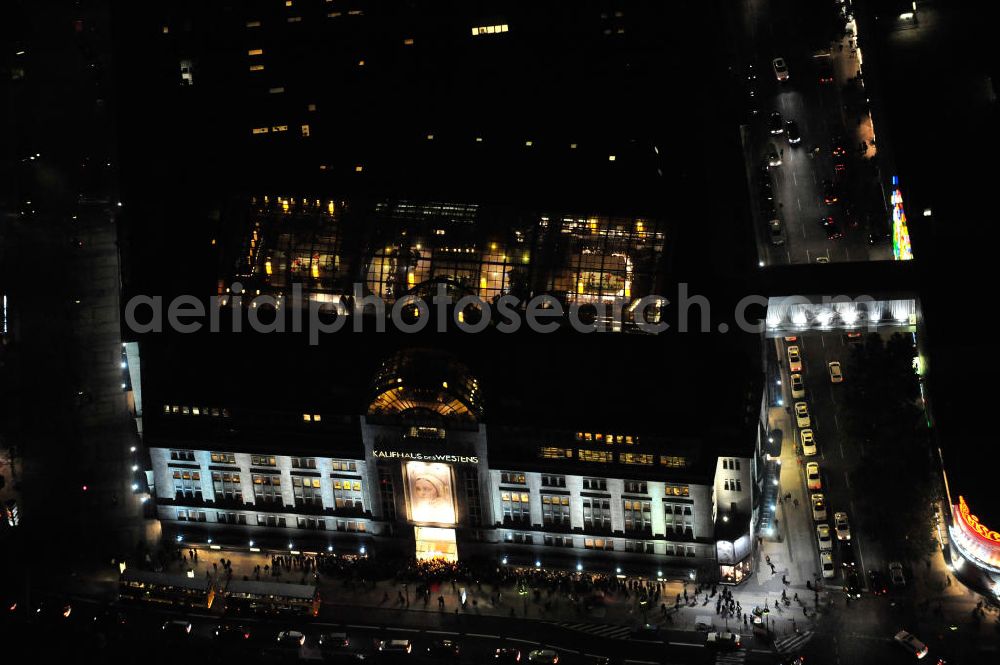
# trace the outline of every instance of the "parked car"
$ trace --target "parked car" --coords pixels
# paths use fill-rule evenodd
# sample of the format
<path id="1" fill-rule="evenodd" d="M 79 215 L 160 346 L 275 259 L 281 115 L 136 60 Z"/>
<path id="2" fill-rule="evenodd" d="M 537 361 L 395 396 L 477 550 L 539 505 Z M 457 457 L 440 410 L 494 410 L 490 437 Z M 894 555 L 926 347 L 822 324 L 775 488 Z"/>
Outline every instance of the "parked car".
<path id="1" fill-rule="evenodd" d="M 889 574 L 891 582 L 895 586 L 905 586 L 906 582 L 905 576 L 903 570 L 902 564 L 897 561 L 889 563 Z"/>
<path id="2" fill-rule="evenodd" d="M 809 413 L 807 402 L 796 402 L 794 405 L 794 409 L 796 418 L 797 426 L 801 428 L 811 428 L 811 417 Z"/>
<path id="3" fill-rule="evenodd" d="M 818 76 L 820 84 L 828 84 L 833 83 L 834 79 L 832 67 L 828 61 L 824 60 L 820 62 L 818 69 Z"/>
<path id="4" fill-rule="evenodd" d="M 838 540 L 850 540 L 851 538 L 850 526 L 846 512 L 841 511 L 835 513 L 834 517 L 836 534 Z"/>
<path id="5" fill-rule="evenodd" d="M 856 558 L 853 546 L 852 541 L 838 541 L 841 564 L 845 569 L 854 569 L 856 566 Z"/>
<path id="6" fill-rule="evenodd" d="M 816 462 L 810 462 L 806 464 L 806 470 L 807 486 L 810 491 L 818 491 L 822 489 L 819 464 Z"/>
<path id="7" fill-rule="evenodd" d="M 221 624 L 216 626 L 214 633 L 214 637 L 221 642 L 234 643 L 241 643 L 249 640 L 251 636 L 251 632 L 248 626 L 240 624 Z"/>
<path id="8" fill-rule="evenodd" d="M 739 649 L 741 645 L 740 635 L 726 631 L 724 632 L 709 632 L 706 639 L 706 646 L 710 648 L 714 648 L 722 650 L 732 650 Z"/>
<path id="9" fill-rule="evenodd" d="M 832 551 L 833 547 L 830 526 L 824 523 L 816 525 L 816 534 L 819 551 Z"/>
<path id="10" fill-rule="evenodd" d="M 838 361 L 831 361 L 828 366 L 830 377 L 832 383 L 841 383 L 845 380 L 842 372 L 841 363 Z"/>
<path id="11" fill-rule="evenodd" d="M 822 569 L 822 576 L 826 579 L 833 578 L 835 575 L 835 569 L 833 559 L 832 552 L 828 551 L 820 551 L 820 558 Z"/>
<path id="12" fill-rule="evenodd" d="M 317 644 L 321 651 L 325 652 L 345 649 L 350 646 L 350 640 L 347 634 L 343 632 L 330 632 L 328 633 L 321 633 L 317 638 Z"/>
<path id="13" fill-rule="evenodd" d="M 824 495 L 821 493 L 813 493 L 811 496 L 811 500 L 812 512 L 814 521 L 821 522 L 827 520 L 827 515 L 825 499 Z"/>
<path id="14" fill-rule="evenodd" d="M 928 655 L 929 648 L 913 635 L 901 629 L 894 637 L 894 641 L 906 650 L 912 654 L 918 659 L 922 659 Z"/>
<path id="15" fill-rule="evenodd" d="M 769 236 L 771 244 L 775 246 L 783 245 L 785 241 L 783 226 L 780 219 L 774 218 L 769 223 Z"/>
<path id="16" fill-rule="evenodd" d="M 787 350 L 787 354 L 789 365 L 789 370 L 792 372 L 802 372 L 802 362 L 799 348 L 796 344 L 795 346 L 789 346 Z"/>
<path id="17" fill-rule="evenodd" d="M 817 446 L 813 430 L 808 428 L 800 430 L 800 439 L 803 455 L 808 456 L 815 456 L 817 453 Z"/>
<path id="18" fill-rule="evenodd" d="M 305 641 L 305 634 L 296 630 L 286 630 L 278 633 L 277 638 L 277 642 L 279 646 L 293 648 L 301 647 Z"/>
<path id="19" fill-rule="evenodd" d="M 791 391 L 792 397 L 797 399 L 805 397 L 805 390 L 801 374 L 797 373 L 793 373 L 790 377 L 791 385 Z"/>

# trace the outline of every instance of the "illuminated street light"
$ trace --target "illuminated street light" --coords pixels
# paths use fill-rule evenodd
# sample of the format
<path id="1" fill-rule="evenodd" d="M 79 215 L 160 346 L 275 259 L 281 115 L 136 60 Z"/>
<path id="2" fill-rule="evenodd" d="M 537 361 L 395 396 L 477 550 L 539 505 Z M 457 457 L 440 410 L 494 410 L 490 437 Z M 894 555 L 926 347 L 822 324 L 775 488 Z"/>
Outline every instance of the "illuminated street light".
<path id="1" fill-rule="evenodd" d="M 366 554 L 366 547 L 362 545 L 359 549 L 359 553 L 363 555 Z"/>
<path id="2" fill-rule="evenodd" d="M 138 484 L 136 483 L 132 483 L 131 487 L 132 491 L 137 491 L 139 488 Z"/>
<path id="3" fill-rule="evenodd" d="M 183 540 L 183 536 L 179 534 L 179 535 L 176 536 L 176 541 L 178 542 L 182 542 Z"/>
<path id="4" fill-rule="evenodd" d="M 541 562 L 537 560 L 536 559 L 535 566 L 536 568 L 540 568 L 541 566 Z"/>
<path id="5" fill-rule="evenodd" d="M 583 568 L 582 564 L 578 563 L 576 566 L 576 570 L 579 572 L 582 572 Z"/>
<path id="6" fill-rule="evenodd" d="M 249 540 L 249 545 L 250 547 L 254 547 L 254 542 L 251 538 L 251 540 Z"/>
<path id="7" fill-rule="evenodd" d="M 333 547 L 332 545 L 328 545 L 327 550 L 328 552 L 332 552 L 333 551 Z"/>
<path id="8" fill-rule="evenodd" d="M 622 570 L 620 567 L 616 567 L 616 572 L 617 574 L 621 574 Z"/>
<path id="9" fill-rule="evenodd" d="M 135 446 L 131 446 L 129 451 L 134 453 L 136 451 L 136 447 Z"/>
<path id="10" fill-rule="evenodd" d="M 138 471 L 138 465 L 132 465 L 132 470 L 133 472 Z"/>
<path id="11" fill-rule="evenodd" d="M 502 563 L 503 565 L 507 565 L 508 561 L 507 557 L 505 555 L 502 559 Z"/>

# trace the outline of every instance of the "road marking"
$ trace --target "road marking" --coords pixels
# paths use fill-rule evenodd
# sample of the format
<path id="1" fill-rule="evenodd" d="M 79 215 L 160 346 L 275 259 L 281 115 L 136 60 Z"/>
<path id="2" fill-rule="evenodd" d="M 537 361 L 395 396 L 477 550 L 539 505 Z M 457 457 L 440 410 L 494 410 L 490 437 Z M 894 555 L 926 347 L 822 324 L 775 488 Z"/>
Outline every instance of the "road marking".
<path id="1" fill-rule="evenodd" d="M 450 635 L 459 635 L 459 633 L 450 631 L 440 631 L 426 630 L 428 631 L 424 631 L 429 634 Z"/>
<path id="2" fill-rule="evenodd" d="M 401 628 L 391 628 L 390 630 L 394 632 L 398 631 L 399 632 L 410 632 L 414 633 L 421 632 L 419 629 Z"/>
<path id="3" fill-rule="evenodd" d="M 363 625 L 359 625 L 349 624 L 345 627 L 356 629 L 373 630 L 377 630 L 378 628 L 377 626 Z"/>
<path id="4" fill-rule="evenodd" d="M 792 174 L 793 182 L 796 186 L 797 184 L 797 179 L 795 174 L 793 170 Z"/>
<path id="5" fill-rule="evenodd" d="M 838 440 L 838 445 L 842 459 L 846 459 L 846 456 L 843 449 L 842 444 L 842 440 Z M 845 471 L 845 475 L 846 477 L 846 473 Z"/>
<path id="6" fill-rule="evenodd" d="M 839 432 L 840 428 L 839 421 L 836 413 L 834 416 L 835 425 Z"/>
<path id="7" fill-rule="evenodd" d="M 673 646 L 682 646 L 697 647 L 702 648 L 706 645 L 698 643 L 674 642 L 668 642 L 668 645 Z"/>
<path id="8" fill-rule="evenodd" d="M 537 643 L 535 642 L 521 639 L 517 638 L 507 638 L 507 641 L 513 642 L 517 642 L 532 645 Z"/>
<path id="9" fill-rule="evenodd" d="M 500 639 L 499 635 L 492 635 L 473 633 L 466 633 L 467 636 L 488 639 Z"/>
<path id="10" fill-rule="evenodd" d="M 796 197 L 798 198 L 796 200 L 798 209 L 801 213 L 802 208 L 800 198 Z M 804 230 L 804 226 L 803 224 L 803 228 Z"/>
<path id="11" fill-rule="evenodd" d="M 848 489 L 850 489 L 849 475 L 845 470 L 844 474 L 845 484 Z M 853 510 L 853 504 L 852 506 L 852 512 Z"/>
<path id="12" fill-rule="evenodd" d="M 626 660 L 625 663 L 627 664 L 631 663 L 645 665 L 659 665 L 659 663 L 655 661 L 635 660 Z M 600 658 L 603 656 L 597 656 L 589 654 L 586 654 L 589 657 Z"/>

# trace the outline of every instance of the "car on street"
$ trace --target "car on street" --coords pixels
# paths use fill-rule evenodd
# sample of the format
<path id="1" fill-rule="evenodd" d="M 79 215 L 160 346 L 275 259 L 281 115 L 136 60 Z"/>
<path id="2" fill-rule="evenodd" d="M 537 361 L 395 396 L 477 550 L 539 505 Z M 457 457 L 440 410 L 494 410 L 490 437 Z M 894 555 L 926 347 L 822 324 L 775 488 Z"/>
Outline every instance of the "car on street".
<path id="1" fill-rule="evenodd" d="M 783 82 L 789 80 L 789 72 L 787 64 L 782 57 L 777 57 L 772 60 L 772 65 L 776 78 L 779 82 Z"/>
<path id="2" fill-rule="evenodd" d="M 851 540 L 851 533 L 847 513 L 842 511 L 840 511 L 835 513 L 834 517 L 835 529 L 838 540 Z"/>
<path id="3" fill-rule="evenodd" d="M 798 340 L 798 336 L 786 336 L 783 338 L 786 344 L 796 344 Z"/>
<path id="4" fill-rule="evenodd" d="M 830 377 L 832 383 L 842 383 L 844 379 L 840 361 L 831 361 L 828 366 Z"/>
<path id="5" fill-rule="evenodd" d="M 241 624 L 221 624 L 216 626 L 214 632 L 214 636 L 219 642 L 230 643 L 240 643 L 251 640 L 251 632 L 249 627 Z"/>
<path id="6" fill-rule="evenodd" d="M 819 551 L 832 551 L 833 547 L 830 526 L 824 523 L 816 525 L 816 534 Z"/>
<path id="7" fill-rule="evenodd" d="M 537 663 L 543 665 L 556 665 L 559 661 L 559 655 L 555 650 L 549 649 L 537 649 L 529 652 L 528 657 L 528 663 Z"/>
<path id="8" fill-rule="evenodd" d="M 807 402 L 797 402 L 794 404 L 794 408 L 797 426 L 800 428 L 811 428 L 811 418 L 808 407 Z"/>
<path id="9" fill-rule="evenodd" d="M 832 181 L 827 179 L 822 182 L 823 194 L 823 199 L 825 204 L 830 205 L 839 201 L 839 196 L 836 187 Z"/>
<path id="10" fill-rule="evenodd" d="M 709 632 L 706 639 L 706 647 L 722 650 L 735 650 L 740 648 L 741 644 L 741 635 L 726 631 L 721 632 Z"/>
<path id="11" fill-rule="evenodd" d="M 843 137 L 838 136 L 831 139 L 831 154 L 835 157 L 839 157 L 846 156 L 846 150 L 844 147 L 845 143 Z"/>
<path id="12" fill-rule="evenodd" d="M 833 83 L 834 79 L 832 67 L 827 59 L 820 60 L 818 67 L 818 79 L 821 84 L 828 84 Z"/>
<path id="13" fill-rule="evenodd" d="M 758 193 L 761 199 L 772 201 L 774 200 L 774 193 L 772 184 L 769 177 L 766 178 L 762 177 L 759 182 L 758 187 Z"/>
<path id="14" fill-rule="evenodd" d="M 793 399 L 805 398 L 805 389 L 801 374 L 797 373 L 793 373 L 790 377 L 791 383 L 791 392 Z"/>
<path id="15" fill-rule="evenodd" d="M 412 652 L 412 644 L 410 640 L 406 639 L 383 639 L 378 642 L 378 652 L 391 653 L 408 654 Z"/>
<path id="16" fill-rule="evenodd" d="M 192 625 L 188 620 L 168 620 L 162 624 L 161 631 L 162 629 L 163 634 L 169 637 L 185 637 L 191 633 Z"/>
<path id="17" fill-rule="evenodd" d="M 785 121 L 785 134 L 787 139 L 790 144 L 799 144 L 801 141 L 801 136 L 797 122 L 793 120 Z"/>
<path id="18" fill-rule="evenodd" d="M 928 655 L 929 648 L 913 635 L 903 629 L 894 635 L 894 641 L 913 655 L 918 659 L 922 659 Z"/>
<path id="19" fill-rule="evenodd" d="M 494 661 L 495 665 L 515 665 L 521 661 L 521 653 L 519 649 L 511 647 L 500 647 L 495 650 Z"/>
<path id="20" fill-rule="evenodd" d="M 792 372 L 802 372 L 803 367 L 799 348 L 796 344 L 795 346 L 788 346 L 787 353 L 789 364 L 789 370 Z"/>
<path id="21" fill-rule="evenodd" d="M 287 630 L 279 632 L 276 639 L 279 646 L 293 648 L 301 647 L 305 641 L 305 634 L 296 630 Z"/>
<path id="22" fill-rule="evenodd" d="M 838 541 L 838 547 L 841 563 L 844 568 L 852 569 L 856 567 L 856 559 L 853 546 L 852 541 Z"/>
<path id="23" fill-rule="evenodd" d="M 811 491 L 817 491 L 822 490 L 819 464 L 816 462 L 810 462 L 806 464 L 807 487 Z"/>
<path id="24" fill-rule="evenodd" d="M 778 148 L 773 142 L 768 144 L 767 151 L 767 162 L 769 167 L 776 167 L 782 165 L 782 158 Z"/>
<path id="25" fill-rule="evenodd" d="M 852 569 L 845 572 L 845 580 L 844 591 L 848 598 L 858 599 L 861 598 L 862 592 L 862 587 L 860 578 L 856 570 Z"/>
<path id="26" fill-rule="evenodd" d="M 905 586 L 906 582 L 905 576 L 903 570 L 902 564 L 897 561 L 889 563 L 889 574 L 891 582 L 895 586 Z"/>
<path id="27" fill-rule="evenodd" d="M 784 124 L 781 112 L 775 111 L 769 115 L 768 122 L 768 127 L 770 134 L 775 135 L 783 133 L 784 129 Z"/>
<path id="28" fill-rule="evenodd" d="M 350 640 L 347 634 L 343 632 L 320 633 L 316 640 L 318 646 L 322 652 L 335 651 L 345 649 L 350 646 Z"/>
<path id="29" fill-rule="evenodd" d="M 835 577 L 835 569 L 832 552 L 828 551 L 820 551 L 820 558 L 823 578 L 827 579 Z"/>
<path id="30" fill-rule="evenodd" d="M 800 430 L 800 441 L 803 455 L 808 456 L 815 456 L 817 453 L 817 446 L 813 430 L 809 428 Z"/>
<path id="31" fill-rule="evenodd" d="M 455 641 L 448 639 L 433 640 L 430 645 L 426 648 L 426 656 L 436 662 L 457 661 L 460 656 L 460 647 Z"/>
<path id="32" fill-rule="evenodd" d="M 810 498 L 812 510 L 812 513 L 814 521 L 821 522 L 827 520 L 827 513 L 825 499 L 824 495 L 821 493 L 813 493 Z"/>
<path id="33" fill-rule="evenodd" d="M 657 624 L 647 623 L 634 627 L 630 632 L 630 638 L 644 640 L 657 640 L 661 637 L 659 633 L 660 628 Z"/>
<path id="34" fill-rule="evenodd" d="M 884 577 L 880 571 L 876 570 L 869 570 L 869 586 L 873 594 L 877 596 L 887 594 L 888 588 Z"/>
<path id="35" fill-rule="evenodd" d="M 777 246 L 783 245 L 785 241 L 783 226 L 780 219 L 772 219 L 769 223 L 769 238 L 772 245 Z"/>
<path id="36" fill-rule="evenodd" d="M 824 231 L 828 240 L 833 240 L 843 238 L 843 233 L 839 226 L 832 215 L 820 217 L 820 224 Z"/>

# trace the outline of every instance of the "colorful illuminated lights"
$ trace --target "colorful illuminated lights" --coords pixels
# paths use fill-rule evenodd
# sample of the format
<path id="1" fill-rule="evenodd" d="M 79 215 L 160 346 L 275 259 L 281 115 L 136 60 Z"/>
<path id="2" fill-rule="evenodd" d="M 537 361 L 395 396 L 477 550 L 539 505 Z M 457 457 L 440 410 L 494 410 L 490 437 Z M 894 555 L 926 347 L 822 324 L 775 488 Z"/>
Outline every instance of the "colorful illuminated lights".
<path id="1" fill-rule="evenodd" d="M 952 544 L 961 554 L 964 558 L 980 568 L 988 570 L 994 573 L 1000 573 L 1000 533 L 982 524 L 977 516 L 972 514 L 964 498 L 960 495 L 958 504 L 953 506 L 953 524 L 949 529 Z"/>
<path id="2" fill-rule="evenodd" d="M 978 517 L 972 514 L 964 498 L 965 497 L 959 496 L 959 516 L 966 526 L 978 537 L 994 545 L 1000 545 L 1000 532 L 991 529 L 980 523 Z"/>
<path id="3" fill-rule="evenodd" d="M 906 217 L 901 192 L 899 188 L 899 176 L 892 176 L 892 183 L 893 190 L 891 195 L 893 228 L 893 251 L 895 260 L 912 260 L 913 256 L 911 244 L 906 221 Z"/>

